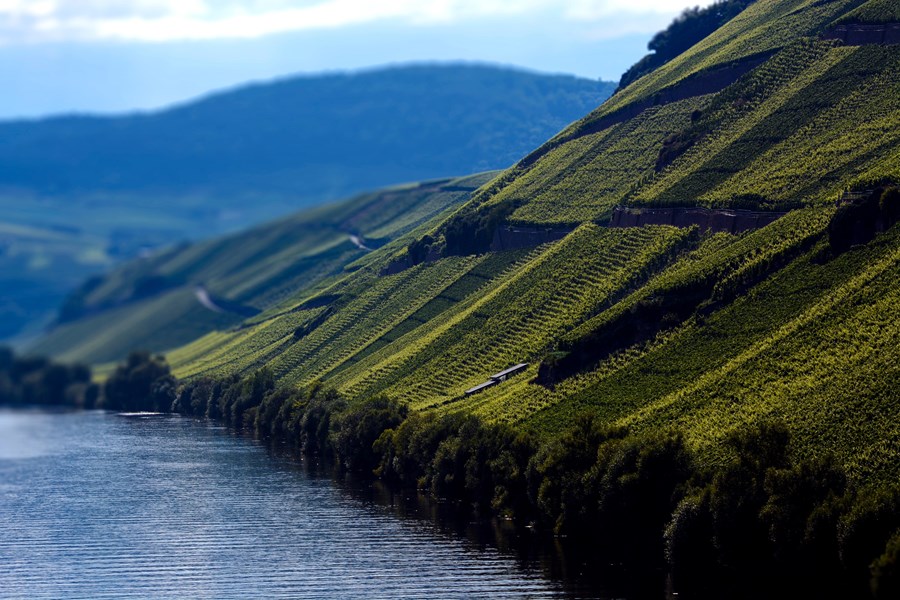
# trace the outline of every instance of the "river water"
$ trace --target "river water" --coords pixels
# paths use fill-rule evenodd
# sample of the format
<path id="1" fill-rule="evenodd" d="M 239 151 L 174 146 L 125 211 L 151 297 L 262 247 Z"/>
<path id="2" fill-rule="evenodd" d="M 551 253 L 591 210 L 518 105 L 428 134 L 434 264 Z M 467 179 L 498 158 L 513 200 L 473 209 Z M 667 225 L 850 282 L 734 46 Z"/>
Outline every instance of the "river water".
<path id="1" fill-rule="evenodd" d="M 438 514 L 447 511 L 414 496 L 390 493 L 376 484 L 315 474 L 294 458 L 208 422 L 173 416 L 126 416 L 100 412 L 0 411 L 0 598 L 480 598 L 556 598 L 621 596 L 604 590 L 580 563 L 567 564 L 555 549 L 492 524 L 474 523 Z"/>

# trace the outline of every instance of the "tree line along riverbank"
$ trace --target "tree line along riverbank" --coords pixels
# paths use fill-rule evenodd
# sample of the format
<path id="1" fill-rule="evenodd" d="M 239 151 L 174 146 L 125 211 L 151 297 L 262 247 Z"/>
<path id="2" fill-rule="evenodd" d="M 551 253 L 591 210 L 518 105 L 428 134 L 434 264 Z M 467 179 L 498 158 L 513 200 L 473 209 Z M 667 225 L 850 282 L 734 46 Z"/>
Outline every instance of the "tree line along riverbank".
<path id="1" fill-rule="evenodd" d="M 410 413 L 406 407 L 383 396 L 352 404 L 321 383 L 300 389 L 277 387 L 271 373 L 264 368 L 244 378 L 176 380 L 162 357 L 135 352 L 101 385 L 91 381 L 89 367 L 60 365 L 43 358 L 19 357 L 4 349 L 0 353 L 0 405 L 66 406 L 124 411 L 170 412 L 210 419 L 295 447 L 298 452 L 322 459 L 340 470 L 353 471 L 472 506 L 474 512 L 504 516 L 595 547 L 608 560 L 669 573 L 675 587 L 684 595 L 702 597 L 743 595 L 896 598 L 898 589 L 897 559 L 900 554 L 900 486 L 868 488 L 852 485 L 838 463 L 828 456 L 800 460 L 793 455 L 788 428 L 774 420 L 736 431 L 725 440 L 731 458 L 726 464 L 704 465 L 687 446 L 677 428 L 638 434 L 604 425 L 589 412 L 579 415 L 570 429 L 547 445 L 512 427 L 486 423 L 472 416 Z"/>

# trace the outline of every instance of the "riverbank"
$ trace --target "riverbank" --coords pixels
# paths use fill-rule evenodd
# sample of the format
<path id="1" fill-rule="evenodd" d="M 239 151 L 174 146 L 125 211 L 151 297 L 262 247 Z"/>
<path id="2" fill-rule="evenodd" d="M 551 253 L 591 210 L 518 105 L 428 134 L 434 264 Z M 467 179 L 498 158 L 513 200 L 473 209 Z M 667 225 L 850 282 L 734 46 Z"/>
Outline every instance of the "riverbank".
<path id="1" fill-rule="evenodd" d="M 734 432 L 725 440 L 731 460 L 726 464 L 707 465 L 685 445 L 683 435 L 676 429 L 641 434 L 604 426 L 588 412 L 575 419 L 575 426 L 549 442 L 541 442 L 526 433 L 504 425 L 487 424 L 472 416 L 409 413 L 406 407 L 381 396 L 350 405 L 334 391 L 318 384 L 304 389 L 276 388 L 273 375 L 264 368 L 244 378 L 174 380 L 162 358 L 137 354 L 116 370 L 105 383 L 99 406 L 114 410 L 171 412 L 218 420 L 232 429 L 244 431 L 317 460 L 332 461 L 339 471 L 377 478 L 398 490 L 416 488 L 437 499 L 449 499 L 471 514 L 500 517 L 594 546 L 598 552 L 597 564 L 622 563 L 647 572 L 670 572 L 676 591 L 695 597 L 720 597 L 725 589 L 731 597 L 865 597 L 888 598 L 897 580 L 896 557 L 900 539 L 900 488 L 857 487 L 849 482 L 841 466 L 828 455 L 802 459 L 794 453 L 787 428 L 775 419 Z"/>
<path id="2" fill-rule="evenodd" d="M 527 540 L 506 539 L 504 548 L 482 528 L 463 527 L 455 521 L 423 517 L 405 499 L 384 497 L 371 481 L 337 477 L 285 453 L 270 452 L 264 444 L 208 421 L 172 415 L 125 417 L 113 412 L 87 411 L 43 412 L 0 410 L 0 517 L 5 535 L 0 538 L 0 589 L 4 598 L 317 598 L 489 597 L 514 599 L 631 596 L 622 590 L 607 595 L 576 576 L 580 566 L 560 567 L 552 546 L 527 545 Z M 565 567 L 572 571 L 567 578 L 558 572 Z"/>

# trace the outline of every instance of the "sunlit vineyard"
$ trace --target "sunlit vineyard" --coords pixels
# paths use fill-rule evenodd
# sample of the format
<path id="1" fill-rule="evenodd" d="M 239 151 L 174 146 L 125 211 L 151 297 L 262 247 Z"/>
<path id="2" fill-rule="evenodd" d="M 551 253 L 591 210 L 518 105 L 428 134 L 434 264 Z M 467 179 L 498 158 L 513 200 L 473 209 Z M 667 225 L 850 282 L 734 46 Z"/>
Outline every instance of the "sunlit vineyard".
<path id="1" fill-rule="evenodd" d="M 715 97 L 699 125 L 705 129 L 700 140 L 657 177 L 635 193 L 630 201 L 636 204 L 696 204 L 701 196 L 741 169 L 758 154 L 788 135 L 792 129 L 783 125 L 785 120 L 810 118 L 814 112 L 803 111 L 813 103 L 818 106 L 823 102 L 810 87 L 851 51 L 844 49 L 832 51 L 833 43 L 798 42 L 775 56 L 744 79 Z M 830 80 L 825 86 L 830 95 L 843 93 L 843 87 L 835 88 Z M 745 189 L 740 194 L 754 193 L 753 189 Z"/>
<path id="2" fill-rule="evenodd" d="M 459 398 L 464 390 L 512 364 L 539 359 L 548 342 L 607 304 L 616 293 L 646 275 L 654 259 L 667 256 L 684 236 L 682 232 L 668 228 L 637 230 L 606 230 L 590 226 L 578 230 L 523 266 L 514 278 L 461 308 L 444 327 L 424 326 L 413 344 L 395 349 L 396 355 L 383 357 L 380 365 L 365 371 L 369 374 L 348 389 L 357 395 L 385 390 L 421 407 Z"/>
<path id="3" fill-rule="evenodd" d="M 403 246 L 405 237 L 418 227 L 424 227 L 469 197 L 471 191 L 491 179 L 493 173 L 386 189 L 268 223 L 237 234 L 189 245 L 182 245 L 127 264 L 92 284 L 79 293 L 76 315 L 82 318 L 56 327 L 34 350 L 49 349 L 72 360 L 113 361 L 135 346 L 162 350 L 179 346 L 210 332 L 239 324 L 255 311 L 265 311 L 249 323 L 265 322 L 269 313 L 288 309 L 294 304 L 345 276 L 344 268 L 366 262 L 372 255 L 353 244 L 349 234 L 358 234 L 386 245 L 386 250 Z M 194 298 L 194 286 L 202 284 L 214 298 L 239 306 L 240 312 L 218 312 L 204 308 Z"/>
<path id="4" fill-rule="evenodd" d="M 885 47 L 871 46 L 859 48 L 846 60 L 840 63 L 818 89 L 805 92 L 818 100 L 818 111 L 804 110 L 815 115 L 809 122 L 795 129 L 789 137 L 766 152 L 760 153 L 743 170 L 704 195 L 703 200 L 714 203 L 750 190 L 776 203 L 793 200 L 809 203 L 834 200 L 848 180 L 858 176 L 870 166 L 872 159 L 888 153 L 900 143 L 900 47 Z M 773 129 L 785 130 L 786 122 L 772 124 Z M 829 101 L 836 97 L 840 99 L 829 107 Z"/>
<path id="5" fill-rule="evenodd" d="M 893 0 L 867 0 L 864 4 L 839 19 L 836 23 L 865 23 L 869 24 L 890 23 L 895 23 L 900 22 L 900 5 Z"/>
<path id="6" fill-rule="evenodd" d="M 774 417 L 786 423 L 796 439 L 796 452 L 806 457 L 834 454 L 854 479 L 875 481 L 900 476 L 900 409 L 891 390 L 900 361 L 896 282 L 900 272 L 900 232 L 884 217 L 899 210 L 881 192 L 900 180 L 900 46 L 847 46 L 819 35 L 860 2 L 853 0 L 760 0 L 688 52 L 633 83 L 525 161 L 489 181 L 464 204 L 426 210 L 413 221 L 399 208 L 370 227 L 386 233 L 394 222 L 411 224 L 383 248 L 363 255 L 293 291 L 271 287 L 278 300 L 237 327 L 227 326 L 169 354 L 179 376 L 246 374 L 266 365 L 282 385 L 302 386 L 321 379 L 354 404 L 382 395 L 425 413 L 475 415 L 489 423 L 506 423 L 548 441 L 569 427 L 578 415 L 591 410 L 601 422 L 647 433 L 675 425 L 686 432 L 688 445 L 710 464 L 723 461 L 721 441 L 733 430 Z M 787 213 L 767 226 L 735 235 L 669 227 L 606 228 L 613 207 L 624 204 L 636 208 L 671 206 L 763 209 Z M 459 237 L 482 235 L 498 213 L 507 225 L 572 231 L 559 241 L 503 252 L 450 246 L 449 222 Z M 755 66 L 714 91 L 665 95 L 737 64 Z M 275 264 L 222 281 L 250 296 L 275 277 Z M 525 372 L 470 397 L 463 392 L 505 367 L 530 362 Z M 854 207 L 834 205 L 851 188 L 882 217 L 854 222 Z M 285 267 L 304 264 L 286 246 L 274 255 Z M 892 3 L 868 2 L 859 9 L 883 16 Z M 317 256 L 340 249 L 324 238 L 316 244 Z M 627 106 L 641 108 L 624 118 L 607 118 Z"/>
<path id="7" fill-rule="evenodd" d="M 590 122 L 641 99 L 646 98 L 695 74 L 712 68 L 725 66 L 741 59 L 782 48 L 803 37 L 812 36 L 845 11 L 855 5 L 856 0 L 839 0 L 831 2 L 822 2 L 818 0 L 758 0 L 730 22 L 683 54 L 676 59 L 637 81 L 605 103 L 602 108 L 585 118 L 580 125 Z"/>
<path id="8" fill-rule="evenodd" d="M 587 221 L 608 219 L 613 207 L 620 204 L 636 183 L 653 175 L 658 152 L 665 138 L 674 130 L 686 127 L 690 122 L 690 114 L 701 105 L 694 101 L 684 101 L 648 111 L 627 123 L 615 127 L 613 131 L 583 138 L 566 145 L 577 145 L 592 142 L 591 150 L 579 156 L 577 160 L 567 165 L 541 160 L 529 175 L 544 182 L 541 188 L 528 190 L 527 203 L 513 214 L 511 220 L 525 224 L 560 223 L 570 224 Z M 548 177 L 547 172 L 559 172 L 561 166 L 565 177 Z M 497 198 L 502 198 L 506 195 L 504 190 Z"/>

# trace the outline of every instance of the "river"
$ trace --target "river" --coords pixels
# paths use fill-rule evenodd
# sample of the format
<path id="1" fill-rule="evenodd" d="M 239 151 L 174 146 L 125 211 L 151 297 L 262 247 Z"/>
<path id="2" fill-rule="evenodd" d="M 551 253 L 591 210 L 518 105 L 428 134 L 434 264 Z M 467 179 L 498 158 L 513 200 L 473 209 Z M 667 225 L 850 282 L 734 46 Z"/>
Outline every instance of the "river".
<path id="1" fill-rule="evenodd" d="M 175 416 L 127 416 L 101 412 L 0 411 L 0 597 L 7 598 L 494 598 L 623 597 L 598 585 L 596 574 L 579 561 L 565 561 L 560 547 L 533 539 L 540 536 L 506 528 L 496 522 L 472 522 L 413 493 L 396 494 L 373 482 L 315 474 L 298 459 L 209 422 Z"/>

